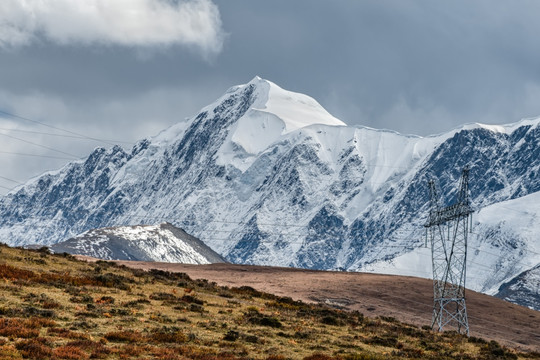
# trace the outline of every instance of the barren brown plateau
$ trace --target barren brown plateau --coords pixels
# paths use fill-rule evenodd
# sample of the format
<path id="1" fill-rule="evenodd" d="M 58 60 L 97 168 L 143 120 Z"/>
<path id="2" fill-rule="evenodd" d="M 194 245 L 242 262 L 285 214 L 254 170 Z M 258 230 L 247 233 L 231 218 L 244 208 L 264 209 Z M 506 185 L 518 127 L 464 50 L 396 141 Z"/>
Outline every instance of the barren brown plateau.
<path id="1" fill-rule="evenodd" d="M 139 269 L 157 269 L 188 274 L 192 279 L 206 279 L 223 286 L 249 286 L 258 290 L 311 303 L 323 303 L 343 309 L 359 311 L 370 317 L 382 316 L 395 318 L 403 322 L 420 326 L 431 325 L 433 290 L 432 280 L 412 277 L 361 273 L 306 270 L 302 269 L 228 264 L 193 265 L 152 262 L 116 261 L 120 264 Z M 466 298 L 470 330 L 470 335 L 494 340 L 512 348 L 531 351 L 540 351 L 540 312 L 467 289 Z"/>

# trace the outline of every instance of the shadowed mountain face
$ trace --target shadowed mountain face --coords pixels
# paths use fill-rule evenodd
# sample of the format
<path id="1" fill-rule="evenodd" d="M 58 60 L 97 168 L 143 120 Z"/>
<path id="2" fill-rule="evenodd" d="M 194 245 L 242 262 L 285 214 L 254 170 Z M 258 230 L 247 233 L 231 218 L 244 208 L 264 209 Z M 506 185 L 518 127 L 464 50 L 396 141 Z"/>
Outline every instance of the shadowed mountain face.
<path id="1" fill-rule="evenodd" d="M 532 269 L 526 271 L 501 286 L 496 296 L 505 300 L 540 311 L 540 296 L 539 292 L 540 286 L 540 265 Z"/>
<path id="2" fill-rule="evenodd" d="M 191 264 L 206 264 L 227 262 L 223 258 L 198 239 L 188 234 L 183 230 L 168 223 L 164 223 L 156 226 L 146 225 L 102 228 L 88 231 L 80 235 L 62 242 L 52 245 L 51 249 L 58 253 L 66 252 L 72 254 L 84 255 L 106 260 L 152 261 Z"/>
<path id="3" fill-rule="evenodd" d="M 0 199 L 0 240 L 13 245 L 36 243 L 51 245 L 93 228 L 168 221 L 199 238 L 231 262 L 327 269 L 364 270 L 374 264 L 388 264 L 379 267 L 380 271 L 400 271 L 391 260 L 412 252 L 424 244 L 423 227 L 428 203 L 427 176 L 438 178 L 444 204 L 453 202 L 462 168 L 468 164 L 471 168 L 471 197 L 475 208 L 488 207 L 510 200 L 517 201 L 540 190 L 540 135 L 539 120 L 527 120 L 507 126 L 468 125 L 445 134 L 425 138 L 366 128 L 349 127 L 328 113 L 313 99 L 305 95 L 289 92 L 266 80 L 255 78 L 248 84 L 234 87 L 191 119 L 179 123 L 152 138 L 142 140 L 128 152 L 119 147 L 95 150 L 87 159 L 66 165 L 63 169 L 42 175 Z M 471 236 L 469 250 L 475 263 L 470 263 L 468 287 L 494 294 L 502 284 L 540 263 L 537 246 L 529 234 L 504 222 L 507 212 L 492 212 L 493 216 L 478 222 L 479 235 Z M 429 276 L 430 258 L 423 257 L 402 265 L 412 271 L 411 275 Z M 499 267 L 495 278 L 485 269 L 486 253 Z M 538 204 L 527 202 L 527 210 L 536 215 L 540 210 Z M 495 230 L 503 226 L 505 237 Z"/>

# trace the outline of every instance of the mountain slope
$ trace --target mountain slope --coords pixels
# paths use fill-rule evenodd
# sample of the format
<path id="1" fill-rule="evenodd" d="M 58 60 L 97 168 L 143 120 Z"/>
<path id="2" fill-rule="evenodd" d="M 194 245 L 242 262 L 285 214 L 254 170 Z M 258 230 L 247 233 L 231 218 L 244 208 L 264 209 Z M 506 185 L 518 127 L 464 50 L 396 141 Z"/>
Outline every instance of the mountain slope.
<path id="1" fill-rule="evenodd" d="M 148 225 L 113 227 L 90 230 L 71 239 L 52 245 L 51 249 L 58 253 L 64 252 L 94 257 L 105 260 L 122 260 L 155 261 L 191 264 L 205 264 L 226 262 L 223 258 L 198 239 L 188 234 L 183 230 L 168 223 L 164 223 L 156 226 Z"/>
<path id="2" fill-rule="evenodd" d="M 540 287 L 540 265 L 538 265 L 532 269 L 525 271 L 506 283 L 500 286 L 498 293 L 495 296 L 503 299 L 535 310 L 540 311 L 540 295 L 538 291 Z"/>
<path id="3" fill-rule="evenodd" d="M 372 262 L 393 258 L 422 245 L 424 241 L 423 231 L 428 201 L 427 176 L 438 177 L 445 204 L 453 200 L 461 170 L 466 165 L 471 166 L 471 197 L 477 209 L 540 191 L 540 135 L 539 120 L 526 120 L 506 126 L 467 125 L 444 134 L 424 138 L 368 128 L 349 127 L 329 114 L 314 100 L 305 95 L 289 92 L 266 80 L 256 78 L 247 84 L 231 88 L 219 99 L 192 118 L 175 125 L 152 138 L 142 140 L 128 152 L 119 147 L 95 150 L 87 159 L 67 164 L 63 169 L 42 175 L 0 199 L 0 239 L 12 245 L 32 243 L 53 244 L 93 228 L 167 221 L 185 229 L 232 262 L 326 269 L 340 268 L 363 271 Z M 526 269 L 511 266 L 503 272 L 507 281 Z M 478 282 L 474 285 L 477 290 L 491 291 L 493 284 Z M 540 263 L 540 257 L 529 255 L 530 266 Z M 495 214 L 494 220 L 504 220 L 505 213 Z M 507 253 L 500 252 L 497 259 L 502 262 Z"/>
<path id="4" fill-rule="evenodd" d="M 202 359 L 252 360 L 287 359 L 294 360 L 317 359 L 337 360 L 348 359 L 397 360 L 406 357 L 421 359 L 439 358 L 442 350 L 447 360 L 507 358 L 512 359 L 538 359 L 538 334 L 540 313 L 479 294 L 471 294 L 471 307 L 475 312 L 474 336 L 469 339 L 453 332 L 436 333 L 419 327 L 430 322 L 430 298 L 410 289 L 430 287 L 430 281 L 369 274 L 350 274 L 224 264 L 198 265 L 155 263 L 161 270 L 151 267 L 145 271 L 135 270 L 109 262 L 90 263 L 77 261 L 74 257 L 0 246 L 0 277 L 2 281 L 0 332 L 2 336 L 0 351 L 2 359 Z M 374 313 L 340 310 L 320 304 L 310 297 L 306 302 L 299 301 L 312 283 L 316 283 L 316 296 L 325 296 L 337 288 L 339 294 L 361 302 L 375 302 L 378 308 Z M 375 298 L 372 291 L 362 300 L 343 283 L 354 285 L 354 290 L 366 290 L 381 281 L 388 286 Z M 272 295 L 259 288 L 268 284 L 287 297 Z M 397 290 L 397 301 L 379 302 L 390 294 L 386 288 Z M 211 276 L 191 278 L 193 271 L 209 271 Z M 413 307 L 402 306 L 405 298 L 415 299 Z M 191 273 L 165 271 L 165 266 Z M 312 281 L 321 277 L 326 281 Z M 493 317 L 494 311 L 502 316 Z M 411 319 L 408 324 L 400 320 Z M 141 262 L 126 262 L 132 265 Z"/>
<path id="5" fill-rule="evenodd" d="M 473 231 L 469 236 L 469 247 L 467 263 L 467 287 L 506 299 L 540 311 L 540 296 L 538 292 L 540 245 L 538 238 L 540 231 L 540 191 L 523 197 L 494 204 L 481 209 L 478 213 L 473 215 Z M 364 270 L 379 273 L 420 276 L 428 278 L 432 277 L 431 268 L 431 252 L 429 248 L 419 247 L 410 252 L 398 256 L 389 260 L 381 260 L 367 266 Z"/>

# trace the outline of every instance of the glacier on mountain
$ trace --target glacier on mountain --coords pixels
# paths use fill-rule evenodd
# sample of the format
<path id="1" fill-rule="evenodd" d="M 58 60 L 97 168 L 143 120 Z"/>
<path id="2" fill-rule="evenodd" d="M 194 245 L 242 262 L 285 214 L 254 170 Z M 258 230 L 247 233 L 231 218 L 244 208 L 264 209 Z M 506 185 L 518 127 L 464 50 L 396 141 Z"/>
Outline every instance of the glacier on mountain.
<path id="1" fill-rule="evenodd" d="M 419 269 L 417 275 L 429 276 L 425 269 L 426 256 L 420 255 L 424 241 L 423 228 L 428 204 L 427 177 L 438 178 L 444 204 L 453 201 L 461 169 L 471 166 L 471 199 L 480 216 L 498 203 L 520 200 L 539 191 L 540 147 L 539 118 L 502 126 L 469 124 L 446 133 L 427 137 L 404 135 L 391 131 L 348 126 L 331 115 L 311 97 L 284 90 L 269 81 L 257 77 L 247 84 L 233 87 L 215 102 L 202 109 L 198 114 L 138 143 L 128 152 L 118 146 L 109 149 L 97 148 L 87 159 L 69 163 L 61 169 L 35 178 L 0 199 L 0 240 L 12 245 L 35 243 L 51 245 L 93 228 L 148 223 L 170 222 L 199 238 L 231 262 L 326 269 L 394 271 L 389 264 L 409 255 L 407 267 Z M 482 247 L 494 230 L 503 245 L 488 248 L 494 258 L 479 258 L 469 265 L 470 286 L 474 289 L 494 294 L 502 285 L 540 262 L 539 255 L 526 252 L 534 241 L 513 228 L 518 235 L 509 238 L 507 230 L 497 233 L 497 228 L 509 213 L 493 211 L 483 229 L 481 222 L 476 228 L 482 234 L 476 242 Z M 497 281 L 476 275 L 485 272 L 477 260 L 499 265 Z M 518 258 L 507 256 L 516 254 L 514 247 L 524 250 L 524 255 Z M 469 248 L 472 254 L 481 249 Z M 536 212 L 535 204 L 527 204 Z"/>

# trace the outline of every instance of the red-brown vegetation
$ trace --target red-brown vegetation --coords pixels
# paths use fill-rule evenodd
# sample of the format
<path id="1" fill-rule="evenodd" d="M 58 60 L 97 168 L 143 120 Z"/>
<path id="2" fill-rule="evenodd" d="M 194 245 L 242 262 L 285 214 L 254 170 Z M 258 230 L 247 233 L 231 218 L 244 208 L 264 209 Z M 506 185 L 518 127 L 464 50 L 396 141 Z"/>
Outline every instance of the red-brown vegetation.
<path id="1" fill-rule="evenodd" d="M 136 343 L 139 342 L 143 341 L 144 339 L 143 335 L 139 332 L 135 331 L 114 331 L 116 332 L 112 332 L 106 333 L 104 337 L 109 341 L 116 342 Z"/>
<path id="2" fill-rule="evenodd" d="M 33 339 L 23 340 L 15 344 L 16 349 L 19 350 L 20 354 L 25 358 L 40 360 L 41 359 L 46 359 L 50 358 L 53 352 L 47 339 L 41 338 L 35 338 Z"/>
<path id="3" fill-rule="evenodd" d="M 58 347 L 53 350 L 54 357 L 61 359 L 71 359 L 76 360 L 80 359 L 82 360 L 89 359 L 91 355 L 89 355 L 80 348 L 75 346 L 68 345 Z"/>
<path id="4" fill-rule="evenodd" d="M 0 336 L 4 336 L 11 339 L 18 338 L 35 338 L 39 336 L 40 331 L 40 327 L 34 327 L 30 326 L 30 322 L 26 320 L 12 319 L 0 319 Z"/>

